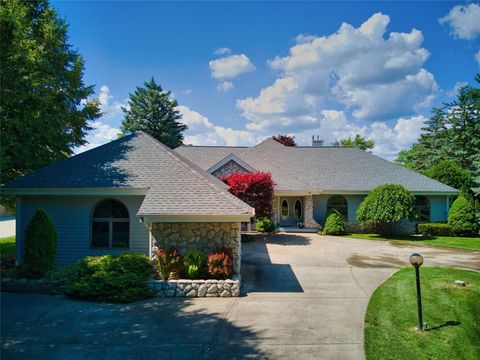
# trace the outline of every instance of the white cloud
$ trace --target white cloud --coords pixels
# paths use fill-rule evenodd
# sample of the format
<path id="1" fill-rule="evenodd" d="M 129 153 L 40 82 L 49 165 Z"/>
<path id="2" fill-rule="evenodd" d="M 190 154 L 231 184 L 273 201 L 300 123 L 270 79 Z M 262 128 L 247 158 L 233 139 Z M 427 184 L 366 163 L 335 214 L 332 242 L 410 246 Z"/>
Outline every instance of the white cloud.
<path id="1" fill-rule="evenodd" d="M 110 88 L 106 85 L 102 85 L 98 96 L 101 104 L 101 110 L 103 114 L 104 112 L 103 118 L 110 119 L 114 118 L 122 114 L 123 114 L 122 107 L 127 107 L 127 101 L 123 103 L 116 100 L 112 102 L 114 97 L 110 94 Z"/>
<path id="2" fill-rule="evenodd" d="M 448 24 L 450 27 L 452 35 L 457 38 L 469 40 L 473 40 L 480 35 L 480 4 L 472 3 L 468 5 L 458 5 L 453 7 L 447 15 L 439 20 L 440 24 Z"/>
<path id="3" fill-rule="evenodd" d="M 253 71 L 255 67 L 250 61 L 250 59 L 244 54 L 236 54 L 223 57 L 215 60 L 211 60 L 209 63 L 210 68 L 212 77 L 222 80 L 225 79 L 233 79 L 241 74 Z"/>
<path id="4" fill-rule="evenodd" d="M 97 121 L 90 125 L 94 129 L 87 135 L 86 139 L 88 142 L 87 144 L 80 147 L 75 150 L 77 154 L 91 149 L 109 142 L 116 139 L 120 133 L 120 130 L 111 126 L 100 121 Z"/>
<path id="5" fill-rule="evenodd" d="M 191 95 L 193 92 L 194 91 L 190 89 L 186 89 L 181 92 L 186 95 Z"/>
<path id="6" fill-rule="evenodd" d="M 475 58 L 480 67 L 480 50 L 476 53 Z"/>
<path id="7" fill-rule="evenodd" d="M 178 110 L 183 114 L 182 122 L 190 127 L 186 131 L 184 141 L 185 144 L 199 145 L 226 145 L 230 146 L 247 145 L 253 145 L 257 143 L 258 139 L 255 135 L 250 132 L 242 130 L 237 130 L 216 125 L 215 125 L 205 116 L 185 106 L 178 106 Z"/>
<path id="8" fill-rule="evenodd" d="M 464 81 L 460 81 L 462 82 L 456 82 L 452 89 L 447 91 L 446 94 L 447 96 L 451 98 L 456 97 L 460 88 L 464 87 L 468 85 L 468 82 Z"/>
<path id="9" fill-rule="evenodd" d="M 217 85 L 217 90 L 220 92 L 226 92 L 234 88 L 234 84 L 232 82 L 228 81 L 223 81 Z"/>
<path id="10" fill-rule="evenodd" d="M 258 96 L 237 100 L 237 106 L 248 121 L 247 129 L 260 131 L 291 131 L 294 127 L 300 130 L 317 127 L 322 116 L 322 109 L 329 107 L 340 108 L 357 120 L 379 121 L 414 115 L 424 108 L 429 106 L 438 89 L 434 76 L 422 67 L 430 53 L 422 47 L 423 35 L 419 30 L 413 29 L 407 33 L 386 33 L 389 17 L 378 13 L 373 15 L 358 28 L 346 23 L 342 24 L 336 33 L 325 36 L 317 37 L 310 35 L 297 37 L 297 44 L 290 49 L 289 55 L 282 57 L 278 56 L 268 62 L 271 68 L 278 71 L 279 77 L 269 86 L 261 90 Z"/>
<path id="11" fill-rule="evenodd" d="M 233 51 L 229 48 L 225 47 L 219 47 L 221 48 L 217 48 L 214 52 L 215 55 L 226 55 L 231 53 Z"/>

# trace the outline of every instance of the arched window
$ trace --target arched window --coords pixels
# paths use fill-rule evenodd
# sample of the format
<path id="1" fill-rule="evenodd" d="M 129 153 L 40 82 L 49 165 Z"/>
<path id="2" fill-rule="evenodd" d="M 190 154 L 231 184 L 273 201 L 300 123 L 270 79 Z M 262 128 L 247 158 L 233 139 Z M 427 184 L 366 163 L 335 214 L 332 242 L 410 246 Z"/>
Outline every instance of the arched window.
<path id="1" fill-rule="evenodd" d="M 92 214 L 91 225 L 92 233 L 92 248 L 107 248 L 128 249 L 129 245 L 129 214 L 127 208 L 121 202 L 114 200 L 106 200 L 97 204 Z"/>
<path id="2" fill-rule="evenodd" d="M 414 212 L 417 216 L 417 221 L 420 222 L 429 222 L 430 220 L 430 203 L 428 199 L 424 196 L 416 196 L 415 199 Z"/>
<path id="3" fill-rule="evenodd" d="M 348 219 L 348 204 L 346 199 L 342 196 L 338 195 L 333 195 L 335 196 L 330 197 L 327 202 L 327 217 L 330 212 L 330 211 L 335 210 L 341 215 L 343 221 L 347 221 Z"/>
<path id="4" fill-rule="evenodd" d="M 300 200 L 298 198 L 295 202 L 294 209 L 294 215 L 296 219 L 297 220 L 301 220 L 302 216 L 302 204 Z"/>
<path id="5" fill-rule="evenodd" d="M 283 200 L 281 206 L 281 214 L 282 218 L 286 219 L 288 217 L 289 213 L 289 207 L 288 202 L 287 200 Z"/>

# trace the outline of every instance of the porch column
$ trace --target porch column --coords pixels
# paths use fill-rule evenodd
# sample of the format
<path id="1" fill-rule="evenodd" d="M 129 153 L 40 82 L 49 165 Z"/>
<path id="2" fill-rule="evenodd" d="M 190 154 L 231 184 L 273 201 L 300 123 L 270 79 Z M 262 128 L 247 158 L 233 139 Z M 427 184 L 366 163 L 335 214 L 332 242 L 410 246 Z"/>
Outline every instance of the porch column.
<path id="1" fill-rule="evenodd" d="M 318 228 L 321 226 L 314 220 L 313 215 L 313 199 L 312 195 L 306 195 L 304 198 L 304 220 L 305 228 Z"/>

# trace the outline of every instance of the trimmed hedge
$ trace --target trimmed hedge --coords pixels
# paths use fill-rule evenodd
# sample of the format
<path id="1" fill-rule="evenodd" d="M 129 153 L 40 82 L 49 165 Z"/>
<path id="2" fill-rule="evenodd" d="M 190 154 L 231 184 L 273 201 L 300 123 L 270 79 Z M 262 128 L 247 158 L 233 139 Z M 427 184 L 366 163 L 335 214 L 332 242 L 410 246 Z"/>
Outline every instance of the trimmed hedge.
<path id="1" fill-rule="evenodd" d="M 264 232 L 271 233 L 275 231 L 275 226 L 273 220 L 270 218 L 261 218 L 263 219 L 259 219 L 256 223 L 256 231 L 260 232 Z"/>
<path id="2" fill-rule="evenodd" d="M 335 211 L 332 211 L 328 216 L 323 230 L 322 233 L 324 235 L 341 235 L 345 233 L 345 228 L 344 223 L 339 213 Z"/>
<path id="3" fill-rule="evenodd" d="M 103 301 L 115 303 L 127 303 L 154 296 L 156 292 L 153 288 L 149 287 L 147 281 L 150 277 L 153 270 L 151 261 L 147 256 L 131 253 L 127 253 L 120 255 L 90 256 L 80 260 L 78 263 L 78 269 L 75 280 L 67 289 L 67 294 L 77 297 L 93 300 Z"/>
<path id="4" fill-rule="evenodd" d="M 38 209 L 33 216 L 26 227 L 25 240 L 24 246 L 25 246 L 22 272 L 26 277 L 39 278 L 43 277 L 46 273 L 52 269 L 56 255 L 57 235 L 53 224 L 44 209 Z"/>
<path id="5" fill-rule="evenodd" d="M 419 234 L 421 234 L 425 236 L 449 236 L 453 235 L 453 231 L 451 226 L 449 224 L 443 223 L 419 223 L 417 229 Z"/>

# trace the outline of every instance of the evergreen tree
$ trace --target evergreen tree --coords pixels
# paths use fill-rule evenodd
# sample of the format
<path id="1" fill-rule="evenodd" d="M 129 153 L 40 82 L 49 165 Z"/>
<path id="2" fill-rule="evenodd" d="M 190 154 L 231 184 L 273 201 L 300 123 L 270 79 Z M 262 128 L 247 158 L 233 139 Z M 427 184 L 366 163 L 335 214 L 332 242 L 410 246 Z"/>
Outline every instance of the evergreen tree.
<path id="1" fill-rule="evenodd" d="M 451 160 L 467 171 L 472 179 L 472 190 L 480 197 L 480 87 L 466 86 L 459 90 L 456 100 L 434 110 L 434 114 L 426 123 L 419 141 L 408 150 L 401 152 L 395 161 L 414 170 L 425 172 L 443 160 Z M 480 84 L 480 73 L 475 76 L 476 82 Z"/>
<path id="2" fill-rule="evenodd" d="M 470 173 L 466 170 L 464 170 L 460 167 L 452 160 L 442 160 L 425 172 L 425 175 L 457 189 L 469 189 L 471 185 L 471 178 Z"/>
<path id="3" fill-rule="evenodd" d="M 24 1 L 20 0 L 1 0 L 0 5 L 0 127 L 1 136 L 0 157 L 0 183 L 4 184 L 9 181 L 45 165 L 65 158 L 72 154 L 74 148 L 86 143 L 85 136 L 89 129 L 88 122 L 101 116 L 98 100 L 88 100 L 94 92 L 93 86 L 86 86 L 83 82 L 84 60 L 68 43 L 67 24 L 49 4 L 47 0 Z"/>
<path id="4" fill-rule="evenodd" d="M 122 108 L 125 114 L 121 127 L 122 134 L 127 134 L 138 130 L 142 130 L 149 134 L 170 148 L 174 148 L 182 145 L 183 137 L 182 133 L 188 127 L 180 122 L 182 116 L 176 108 L 178 104 L 176 100 L 170 99 L 171 91 L 164 91 L 160 85 L 156 83 L 153 77 L 150 81 L 144 83 L 144 87 L 137 87 L 135 91 L 130 97 L 127 108 Z"/>

